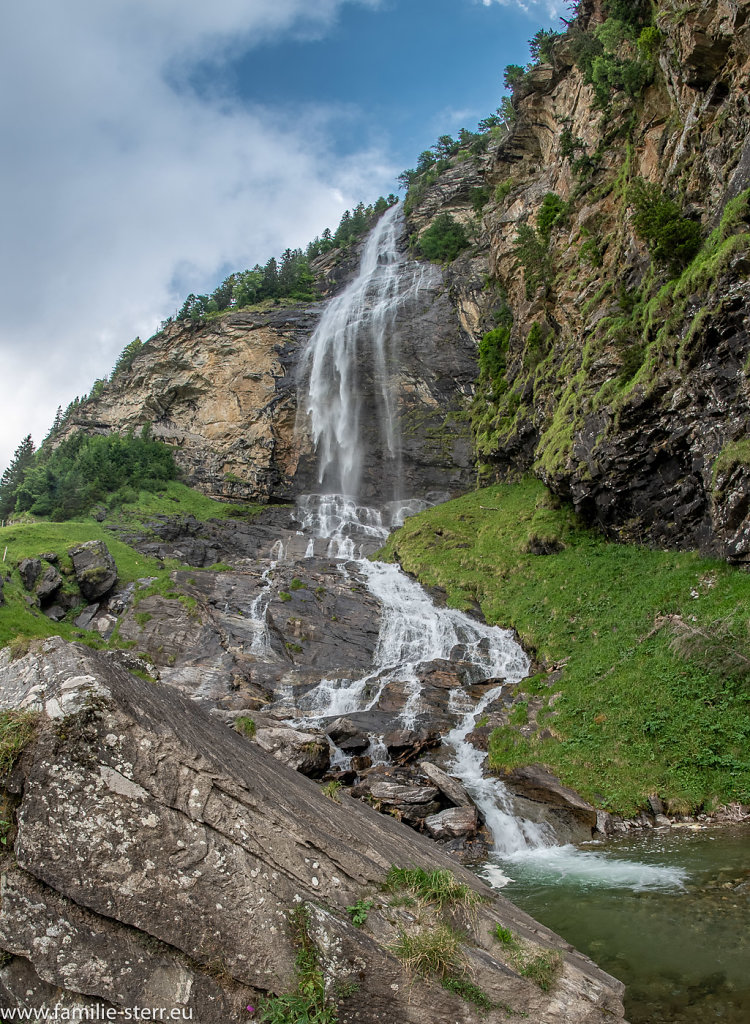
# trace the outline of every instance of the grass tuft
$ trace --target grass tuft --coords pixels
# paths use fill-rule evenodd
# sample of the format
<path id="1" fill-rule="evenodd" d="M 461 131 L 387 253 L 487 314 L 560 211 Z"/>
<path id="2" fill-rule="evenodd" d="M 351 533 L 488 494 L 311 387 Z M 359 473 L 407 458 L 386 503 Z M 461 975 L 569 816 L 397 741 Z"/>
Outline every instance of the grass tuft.
<path id="1" fill-rule="evenodd" d="M 338 794 L 342 787 L 342 783 L 338 780 L 333 779 L 326 783 L 321 788 L 322 794 L 335 802 L 338 802 Z"/>
<path id="2" fill-rule="evenodd" d="M 421 868 L 399 868 L 393 865 L 386 876 L 385 885 L 391 892 L 406 891 L 440 909 L 449 906 L 460 906 L 472 910 L 482 899 L 479 893 L 457 880 L 451 871 L 443 869 L 428 871 Z"/>
<path id="3" fill-rule="evenodd" d="M 544 992 L 549 991 L 562 970 L 562 956 L 559 951 L 531 945 L 521 941 L 508 929 L 498 923 L 493 933 L 496 940 L 502 944 L 508 960 L 521 976 L 525 977 L 537 984 Z"/>
<path id="4" fill-rule="evenodd" d="M 35 711 L 9 710 L 0 713 L 0 777 L 8 775 L 12 769 L 21 752 L 33 738 L 37 725 L 39 716 Z"/>
<path id="5" fill-rule="evenodd" d="M 460 949 L 461 939 L 458 933 L 448 925 L 440 924 L 432 928 L 426 929 L 414 934 L 401 933 L 392 950 L 407 970 L 422 977 L 437 976 L 441 978 L 462 973 L 465 967 L 465 961 Z"/>
<path id="6" fill-rule="evenodd" d="M 236 731 L 249 738 L 253 738 L 256 734 L 257 729 L 255 721 L 250 716 L 239 716 L 235 719 L 234 726 Z"/>

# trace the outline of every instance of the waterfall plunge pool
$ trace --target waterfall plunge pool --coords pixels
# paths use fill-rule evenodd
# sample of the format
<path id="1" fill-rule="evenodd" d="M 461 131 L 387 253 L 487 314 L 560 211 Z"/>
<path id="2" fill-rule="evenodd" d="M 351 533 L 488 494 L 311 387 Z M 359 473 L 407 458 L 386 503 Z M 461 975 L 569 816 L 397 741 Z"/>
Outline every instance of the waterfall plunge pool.
<path id="1" fill-rule="evenodd" d="M 747 924 L 750 907 L 750 823 L 731 825 L 661 829 L 592 845 L 588 850 L 554 847 L 508 858 L 479 870 L 488 881 L 502 884 L 505 895 L 626 984 L 625 1015 L 630 1024 L 745 1024 L 750 1018 L 750 954 L 747 941 Z"/>

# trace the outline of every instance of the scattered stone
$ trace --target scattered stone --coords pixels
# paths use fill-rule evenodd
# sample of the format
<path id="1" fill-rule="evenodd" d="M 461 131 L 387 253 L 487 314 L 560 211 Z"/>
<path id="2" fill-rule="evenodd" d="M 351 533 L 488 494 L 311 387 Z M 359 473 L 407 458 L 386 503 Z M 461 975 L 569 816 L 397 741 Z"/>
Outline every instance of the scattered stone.
<path id="1" fill-rule="evenodd" d="M 466 739 L 470 743 L 476 748 L 483 751 L 487 751 L 489 746 L 489 738 L 493 730 L 492 726 L 481 726 L 476 728 L 467 734 Z"/>
<path id="2" fill-rule="evenodd" d="M 392 760 L 397 763 L 405 763 L 414 759 L 424 750 L 439 746 L 441 742 L 440 733 L 434 730 L 421 730 L 417 732 L 407 729 L 397 729 L 385 734 L 383 741 Z"/>
<path id="3" fill-rule="evenodd" d="M 420 677 L 423 684 L 432 687 L 450 689 L 460 688 L 464 685 L 462 677 L 457 670 L 457 666 L 451 662 L 437 659 L 422 666 L 420 672 Z"/>
<path id="4" fill-rule="evenodd" d="M 55 565 L 59 563 L 59 555 L 55 552 L 48 552 L 38 555 L 39 559 Z"/>
<path id="5" fill-rule="evenodd" d="M 287 727 L 260 728 L 256 731 L 255 740 L 259 746 L 285 765 L 305 775 L 316 778 L 320 777 L 328 770 L 330 763 L 330 749 L 328 744 L 320 735 L 310 732 L 305 732 Z"/>
<path id="6" fill-rule="evenodd" d="M 473 807 L 473 802 L 462 783 L 450 776 L 436 765 L 427 761 L 420 761 L 420 768 L 425 774 L 452 804 L 458 807 Z"/>
<path id="7" fill-rule="evenodd" d="M 37 558 L 25 558 L 18 564 L 18 571 L 21 577 L 22 582 L 26 590 L 30 591 L 32 590 L 41 570 L 41 561 Z"/>
<path id="8" fill-rule="evenodd" d="M 89 605 L 75 618 L 74 623 L 75 626 L 82 629 L 89 629 L 94 618 L 99 609 L 99 603 L 94 603 Z"/>
<path id="9" fill-rule="evenodd" d="M 353 722 L 349 719 L 343 717 L 337 719 L 326 728 L 326 733 L 334 744 L 347 755 L 357 755 L 362 754 L 369 748 L 369 737 Z"/>
<path id="10" fill-rule="evenodd" d="M 4 605 L 4 582 L 2 577 L 0 575 L 0 606 Z"/>
<path id="11" fill-rule="evenodd" d="M 69 550 L 79 588 L 87 601 L 94 601 L 106 595 L 113 587 L 117 580 L 117 567 L 107 547 L 102 541 L 94 540 L 79 545 Z"/>
<path id="12" fill-rule="evenodd" d="M 598 810 L 596 813 L 596 831 L 605 836 L 607 835 L 611 835 L 614 830 L 614 824 L 612 816 L 609 812 L 602 810 Z"/>
<path id="13" fill-rule="evenodd" d="M 654 815 L 665 815 L 665 807 L 660 797 L 656 794 L 652 794 L 648 796 L 648 803 L 651 810 Z"/>
<path id="14" fill-rule="evenodd" d="M 93 625 L 97 632 L 105 639 L 109 639 L 117 623 L 117 617 L 107 614 L 100 614 L 95 619 Z"/>
<path id="15" fill-rule="evenodd" d="M 372 758 L 368 755 L 360 755 L 351 757 L 351 768 L 357 773 L 361 773 L 372 767 Z"/>
<path id="16" fill-rule="evenodd" d="M 48 603 L 59 590 L 63 583 L 63 579 L 56 569 L 50 564 L 42 573 L 36 586 L 36 594 L 42 606 Z"/>
<path id="17" fill-rule="evenodd" d="M 58 604 L 54 604 L 44 610 L 44 614 L 53 621 L 62 621 L 67 613 L 65 608 Z"/>
<path id="18" fill-rule="evenodd" d="M 118 616 L 124 614 L 131 605 L 133 596 L 135 592 L 135 583 L 130 583 L 124 589 L 109 597 L 108 602 L 108 609 L 111 614 Z"/>
<path id="19" fill-rule="evenodd" d="M 542 765 L 535 764 L 517 767 L 502 778 L 513 792 L 529 800 L 563 808 L 578 822 L 592 829 L 597 826 L 597 811 L 573 790 L 563 785 L 558 778 Z"/>
<path id="20" fill-rule="evenodd" d="M 478 826 L 478 815 L 475 807 L 452 807 L 425 818 L 424 825 L 427 832 L 436 840 L 457 838 L 467 836 L 472 836 L 476 833 Z"/>
<path id="21" fill-rule="evenodd" d="M 380 772 L 374 770 L 352 789 L 352 796 L 362 797 L 378 805 L 381 810 L 394 813 L 404 822 L 414 827 L 420 827 L 425 818 L 440 811 L 439 792 L 438 787 L 421 785 L 386 774 L 389 769 L 385 768 Z"/>

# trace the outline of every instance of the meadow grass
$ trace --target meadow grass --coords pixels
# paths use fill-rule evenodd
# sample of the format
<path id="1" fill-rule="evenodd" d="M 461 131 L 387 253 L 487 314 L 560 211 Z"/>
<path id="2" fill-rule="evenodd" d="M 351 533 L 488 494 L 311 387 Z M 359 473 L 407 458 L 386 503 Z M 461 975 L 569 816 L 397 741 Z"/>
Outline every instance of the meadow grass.
<path id="1" fill-rule="evenodd" d="M 139 598 L 154 593 L 177 598 L 180 590 L 170 579 L 172 570 L 183 567 L 179 562 L 144 556 L 122 540 L 117 527 L 132 527 L 135 531 L 154 514 L 190 515 L 202 520 L 217 518 L 252 518 L 263 506 L 251 505 L 233 505 L 213 500 L 181 483 L 171 480 L 159 494 L 141 491 L 138 500 L 110 511 L 108 519 L 101 523 L 88 516 L 62 522 L 57 522 L 26 516 L 21 521 L 0 528 L 0 573 L 3 577 L 5 603 L 0 606 L 0 648 L 19 637 L 44 637 L 59 635 L 68 640 L 83 639 L 95 646 L 107 646 L 95 632 L 84 632 L 74 626 L 75 610 L 60 622 L 54 622 L 27 601 L 28 595 L 14 569 L 23 558 L 54 552 L 59 558 L 57 565 L 64 578 L 63 591 L 77 595 L 68 548 L 85 541 L 100 540 L 106 544 L 117 565 L 119 583 L 125 584 L 147 577 L 153 578 L 153 585 L 139 593 Z"/>
<path id="2" fill-rule="evenodd" d="M 747 679 L 728 677 L 699 659 L 689 660 L 675 653 L 669 616 L 678 615 L 709 630 L 716 621 L 729 621 L 742 643 L 748 643 L 749 574 L 690 552 L 667 552 L 611 542 L 580 524 L 569 507 L 561 505 L 539 481 L 528 479 L 516 484 L 496 485 L 430 509 L 410 519 L 390 539 L 380 557 L 395 559 L 424 583 L 445 589 L 450 604 L 468 611 L 478 605 L 489 623 L 512 628 L 544 667 L 563 666 L 561 678 L 549 687 L 544 671 L 520 686 L 545 697 L 561 695 L 540 713 L 539 722 L 552 732 L 552 738 L 525 737 L 510 724 L 492 734 L 490 761 L 497 770 L 534 762 L 545 763 L 595 805 L 632 815 L 656 791 L 676 810 L 691 810 L 717 802 L 750 801 L 750 723 Z M 534 555 L 535 538 L 556 553 Z"/>

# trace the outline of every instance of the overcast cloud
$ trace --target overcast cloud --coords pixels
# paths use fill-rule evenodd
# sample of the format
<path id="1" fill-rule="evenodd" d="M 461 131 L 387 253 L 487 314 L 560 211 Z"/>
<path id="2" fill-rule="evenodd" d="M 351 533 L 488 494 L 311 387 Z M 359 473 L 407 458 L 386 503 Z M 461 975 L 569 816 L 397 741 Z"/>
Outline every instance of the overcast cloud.
<path id="1" fill-rule="evenodd" d="M 335 226 L 344 208 L 391 185 L 396 171 L 377 151 L 355 153 L 344 162 L 332 158 L 327 142 L 330 120 L 355 116 L 355 110 L 310 107 L 283 118 L 272 111 L 242 106 L 220 92 L 201 98 L 179 86 L 195 57 L 216 59 L 283 31 L 304 34 L 323 32 L 344 1 L 378 5 L 376 0 L 122 0 L 29 0 L 5 8 L 1 59 L 7 85 L 0 97 L 0 119 L 5 156 L 0 173 L 3 206 L 2 307 L 0 359 L 4 387 L 0 432 L 0 466 L 4 466 L 25 432 L 40 442 L 59 402 L 64 405 L 110 369 L 118 353 L 137 333 L 146 338 L 190 290 L 208 286 L 225 268 L 238 269 L 310 239 L 327 225 Z"/>

